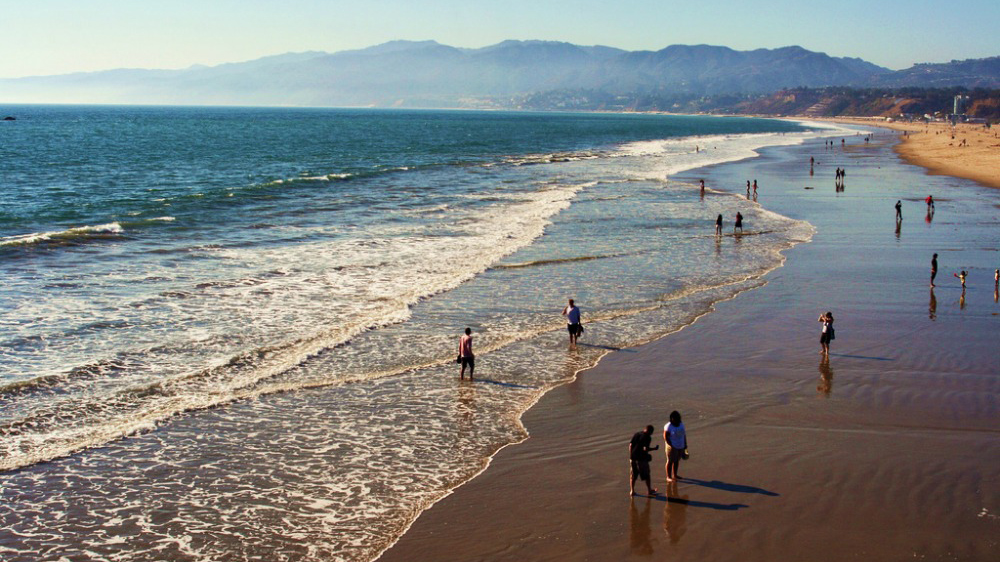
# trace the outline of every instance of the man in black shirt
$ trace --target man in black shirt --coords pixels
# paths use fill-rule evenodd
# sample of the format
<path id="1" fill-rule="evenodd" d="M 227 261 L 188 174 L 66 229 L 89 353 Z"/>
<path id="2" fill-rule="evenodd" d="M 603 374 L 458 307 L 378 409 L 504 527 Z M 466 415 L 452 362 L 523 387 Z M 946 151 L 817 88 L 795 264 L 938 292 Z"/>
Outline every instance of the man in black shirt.
<path id="1" fill-rule="evenodd" d="M 630 471 L 630 496 L 635 495 L 634 488 L 637 478 L 641 478 L 646 483 L 649 497 L 657 495 L 658 490 L 651 487 L 650 470 L 650 466 L 651 456 L 649 451 L 658 449 L 658 445 L 650 448 L 651 440 L 651 436 L 654 430 L 653 425 L 648 425 L 644 430 L 634 434 L 629 445 Z"/>

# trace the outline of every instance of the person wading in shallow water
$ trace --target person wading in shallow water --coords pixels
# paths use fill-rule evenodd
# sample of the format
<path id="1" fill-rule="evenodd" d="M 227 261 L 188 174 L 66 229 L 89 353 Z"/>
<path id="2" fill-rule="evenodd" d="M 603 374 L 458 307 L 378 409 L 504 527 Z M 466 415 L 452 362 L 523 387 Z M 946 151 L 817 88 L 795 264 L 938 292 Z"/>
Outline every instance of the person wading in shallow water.
<path id="1" fill-rule="evenodd" d="M 818 321 L 822 322 L 823 324 L 820 341 L 822 350 L 819 352 L 824 355 L 829 355 L 829 345 L 831 340 L 835 338 L 835 334 L 833 326 L 834 320 L 832 312 L 828 311 L 818 317 Z"/>
<path id="2" fill-rule="evenodd" d="M 581 315 L 580 310 L 574 303 L 574 299 L 569 299 L 568 304 L 561 314 L 567 317 L 567 328 L 569 335 L 570 344 L 575 345 L 579 336 L 583 331 L 581 320 Z"/>
<path id="3" fill-rule="evenodd" d="M 465 328 L 465 335 L 461 336 L 459 344 L 459 361 L 461 364 L 461 378 L 464 379 L 465 372 L 467 365 L 469 369 L 470 380 L 474 380 L 475 359 L 472 349 L 472 342 L 473 338 L 471 334 L 471 328 Z"/>
<path id="4" fill-rule="evenodd" d="M 658 446 L 650 447 L 652 434 L 654 430 L 653 425 L 647 425 L 645 429 L 635 433 L 630 441 L 629 447 L 630 469 L 630 496 L 635 494 L 634 487 L 637 479 L 642 479 L 646 484 L 649 496 L 654 496 L 658 494 L 658 490 L 651 487 L 650 468 L 649 464 L 652 458 L 649 451 L 658 449 Z"/>

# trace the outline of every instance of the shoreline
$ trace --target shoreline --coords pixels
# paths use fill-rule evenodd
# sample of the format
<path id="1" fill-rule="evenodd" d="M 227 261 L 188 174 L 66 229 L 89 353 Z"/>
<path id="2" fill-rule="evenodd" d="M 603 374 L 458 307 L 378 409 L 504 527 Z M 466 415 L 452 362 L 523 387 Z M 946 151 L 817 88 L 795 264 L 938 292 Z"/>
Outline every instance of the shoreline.
<path id="1" fill-rule="evenodd" d="M 961 123 L 953 127 L 949 122 L 910 122 L 886 121 L 880 118 L 856 118 L 839 117 L 835 118 L 812 118 L 816 121 L 885 128 L 905 133 L 900 136 L 900 143 L 895 146 L 896 153 L 909 163 L 926 168 L 929 175 L 941 175 L 973 180 L 985 186 L 1000 189 L 1000 130 L 986 129 L 981 125 Z"/>
<path id="2" fill-rule="evenodd" d="M 647 555 L 657 549 L 703 553 L 709 538 L 684 540 L 686 511 L 741 513 L 739 532 L 765 546 L 760 559 L 776 555 L 790 528 L 812 539 L 784 551 L 831 560 L 857 552 L 858 539 L 845 546 L 820 549 L 813 544 L 834 540 L 815 527 L 805 532 L 781 510 L 766 509 L 762 522 L 746 520 L 747 496 L 778 507 L 786 496 L 807 496 L 809 483 L 776 465 L 774 460 L 829 473 L 830 452 L 812 449 L 813 433 L 838 440 L 861 434 L 875 446 L 863 458 L 879 466 L 878 454 L 890 452 L 912 470 L 911 449 L 894 444 L 900 423 L 915 424 L 908 401 L 928 404 L 934 401 L 906 385 L 906 401 L 888 392 L 890 415 L 871 409 L 863 381 L 879 381 L 879 354 L 867 350 L 837 357 L 838 341 L 829 365 L 820 364 L 816 393 L 852 412 L 862 411 L 861 422 L 837 411 L 823 412 L 819 421 L 809 419 L 815 407 L 800 393 L 812 384 L 816 371 L 812 325 L 803 336 L 801 322 L 789 327 L 782 307 L 793 308 L 796 320 L 827 306 L 840 312 L 844 305 L 819 304 L 801 292 L 818 268 L 838 282 L 824 294 L 852 303 L 864 322 L 845 331 L 870 332 L 866 324 L 880 325 L 890 334 L 869 333 L 867 341 L 885 355 L 894 354 L 894 337 L 921 337 L 879 320 L 877 313 L 893 314 L 901 304 L 890 283 L 867 284 L 861 296 L 849 288 L 854 279 L 871 279 L 871 264 L 860 258 L 845 265 L 824 263 L 825 251 L 860 251 L 825 233 L 786 251 L 784 264 L 765 275 L 766 286 L 712 306 L 714 312 L 654 342 L 605 356 L 597 366 L 577 374 L 574 381 L 549 392 L 521 417 L 530 439 L 497 452 L 486 470 L 423 513 L 380 560 L 433 559 L 610 559 Z M 692 437 L 693 459 L 716 461 L 713 478 L 698 476 L 709 468 L 696 462 L 682 472 L 696 477 L 662 499 L 628 501 L 628 530 L 614 505 L 625 498 L 619 446 L 655 412 L 657 425 L 678 400 Z M 730 185 L 735 172 L 771 167 L 789 168 L 780 155 L 813 152 L 827 159 L 815 140 L 811 146 L 766 149 L 760 158 L 677 174 L 673 180 L 704 172 L 708 185 Z M 967 369 L 975 379 L 994 367 L 983 350 L 997 330 L 995 315 L 976 319 L 978 334 L 934 331 L 935 338 L 966 350 L 975 364 Z M 871 532 L 846 522 L 857 513 L 819 498 L 826 511 L 837 511 L 836 521 L 893 557 L 901 555 L 899 540 L 880 546 Z M 747 435 L 741 424 L 748 421 L 762 433 L 789 431 L 797 448 L 811 451 L 805 462 L 792 457 L 758 435 Z M 861 473 L 828 476 L 878 494 L 866 478 L 888 486 L 884 476 Z M 963 482 L 980 467 L 962 448 L 948 448 L 965 460 L 955 478 Z M 813 222 L 815 208 L 774 208 L 765 200 L 766 209 Z M 891 261 L 881 263 L 895 281 L 908 278 L 910 265 Z M 979 410 L 972 432 L 990 430 L 991 405 Z M 721 459 L 735 457 L 755 460 L 750 470 L 730 470 Z M 663 533 L 648 530 L 652 504 L 663 511 Z M 939 416 L 949 432 L 961 435 L 970 429 L 946 415 Z M 996 514 L 996 481 L 987 479 L 991 487 L 983 512 Z M 706 528 L 721 533 L 732 527 L 727 518 L 712 517 Z M 803 198 L 800 184 L 778 189 L 780 197 Z M 832 400 L 834 372 L 849 400 Z M 663 489 L 661 454 L 653 462 L 654 481 Z M 752 326 L 752 342 L 733 335 L 736 326 Z M 823 416 L 848 427 L 846 435 L 822 424 Z M 904 478 L 926 489 L 926 475 L 908 473 Z M 932 359 L 918 360 L 921 372 L 936 373 Z M 891 238 L 874 246 L 874 251 L 893 251 Z M 928 341 L 922 355 L 931 355 L 943 343 Z M 725 503 L 734 490 L 744 494 L 742 503 Z M 865 178 L 853 164 L 850 184 Z M 879 148 L 852 146 L 849 156 Z M 767 536 L 767 521 L 778 523 L 774 536 Z M 939 389 L 930 393 L 934 399 L 955 391 Z M 793 481 L 800 493 L 780 492 Z M 814 503 L 798 500 L 797 507 L 810 510 Z M 874 366 L 833 364 L 872 361 Z M 803 367 L 814 375 L 798 381 Z M 880 296 L 873 308 L 864 296 Z M 724 559 L 736 551 L 715 549 Z M 937 553 L 940 545 L 930 544 L 924 551 Z M 903 315 L 914 323 L 922 312 Z M 982 292 L 977 294 L 977 306 L 985 306 Z M 766 179 L 762 197 L 772 191 Z M 879 501 L 865 508 L 879 512 Z M 869 205 L 860 196 L 852 205 Z M 988 515 L 978 523 L 995 524 Z M 909 528 L 922 525 L 904 518 Z M 974 560 L 981 552 L 965 550 Z M 487 530 L 476 523 L 488 518 Z M 988 441 L 979 448 L 997 449 Z M 822 163 L 821 174 L 834 164 Z"/>

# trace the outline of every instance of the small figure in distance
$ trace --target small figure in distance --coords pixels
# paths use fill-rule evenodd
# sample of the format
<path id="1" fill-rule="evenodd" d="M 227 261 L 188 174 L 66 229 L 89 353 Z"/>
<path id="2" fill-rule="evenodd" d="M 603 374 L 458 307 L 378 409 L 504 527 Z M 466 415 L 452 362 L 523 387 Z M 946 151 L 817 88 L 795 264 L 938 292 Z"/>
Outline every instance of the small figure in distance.
<path id="1" fill-rule="evenodd" d="M 747 197 L 749 197 L 751 192 L 751 187 L 750 180 L 747 180 Z"/>
<path id="2" fill-rule="evenodd" d="M 716 233 L 717 235 L 721 235 L 722 233 L 723 215 L 720 213 L 717 218 L 716 223 Z"/>
<path id="3" fill-rule="evenodd" d="M 464 335 L 460 337 L 459 348 L 459 361 L 461 364 L 461 377 L 464 381 L 465 372 L 467 365 L 469 369 L 470 380 L 474 380 L 474 370 L 475 366 L 474 355 L 472 349 L 472 342 L 473 338 L 471 334 L 471 328 L 466 327 Z"/>
<path id="4" fill-rule="evenodd" d="M 652 434 L 654 430 L 653 425 L 647 425 L 645 429 L 634 434 L 629 445 L 630 471 L 630 496 L 635 495 L 634 487 L 636 480 L 641 478 L 646 484 L 649 496 L 656 496 L 659 490 L 652 488 L 650 476 L 650 468 L 649 464 L 652 459 L 649 451 L 657 450 L 658 446 L 650 447 Z"/>
<path id="5" fill-rule="evenodd" d="M 567 329 L 569 333 L 569 340 L 571 345 L 575 346 L 578 338 L 583 330 L 581 320 L 581 314 L 580 310 L 575 304 L 573 299 L 569 299 L 568 304 L 561 313 L 567 317 Z"/>
<path id="6" fill-rule="evenodd" d="M 995 286 L 996 286 L 1000 285 L 1000 269 L 996 269 L 994 278 L 995 282 Z"/>
<path id="7" fill-rule="evenodd" d="M 967 270 L 963 270 L 958 273 L 953 275 L 956 277 L 960 279 L 961 285 L 964 290 L 966 287 L 966 278 L 968 274 Z"/>
<path id="8" fill-rule="evenodd" d="M 901 207 L 901 201 L 897 199 L 897 203 L 895 205 L 896 214 L 896 218 L 897 222 L 902 220 Z"/>
<path id="9" fill-rule="evenodd" d="M 678 473 L 680 459 L 686 458 L 688 444 L 686 438 L 686 431 L 678 411 L 672 411 L 669 416 L 669 421 L 664 428 L 664 438 L 667 455 L 666 470 L 666 479 L 667 483 L 682 479 Z"/>
<path id="10" fill-rule="evenodd" d="M 740 212 L 737 212 L 735 219 L 734 228 L 734 235 L 738 228 L 741 234 L 743 231 L 742 221 L 743 217 Z"/>
<path id="11" fill-rule="evenodd" d="M 820 353 L 828 356 L 830 341 L 836 338 L 833 325 L 834 321 L 832 312 L 828 311 L 820 316 L 817 320 L 823 323 L 820 341 L 821 345 L 821 349 Z"/>
<path id="12" fill-rule="evenodd" d="M 702 196 L 704 196 L 705 190 L 705 183 L 703 179 L 701 179 L 700 182 L 700 192 Z"/>
<path id="13" fill-rule="evenodd" d="M 925 199 L 927 206 L 928 214 L 933 213 L 935 207 L 933 198 L 931 195 L 927 195 L 929 196 Z"/>
<path id="14" fill-rule="evenodd" d="M 758 186 L 757 185 L 757 181 L 755 178 L 753 181 L 753 194 L 756 195 Z"/>
<path id="15" fill-rule="evenodd" d="M 938 264 L 937 260 L 938 254 L 934 252 L 931 262 L 931 270 L 930 283 L 930 287 L 935 287 L 934 281 L 937 273 L 938 268 Z"/>

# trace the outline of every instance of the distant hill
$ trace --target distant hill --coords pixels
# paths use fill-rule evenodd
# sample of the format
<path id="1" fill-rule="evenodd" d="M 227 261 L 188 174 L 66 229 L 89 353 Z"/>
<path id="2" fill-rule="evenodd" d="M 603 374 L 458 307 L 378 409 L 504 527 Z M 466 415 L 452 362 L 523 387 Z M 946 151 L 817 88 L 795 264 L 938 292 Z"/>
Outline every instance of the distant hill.
<path id="1" fill-rule="evenodd" d="M 588 91 L 599 97 L 760 95 L 795 87 L 956 85 L 1000 87 L 1000 58 L 955 62 L 942 65 L 919 65 L 903 71 L 893 71 L 856 58 L 839 58 L 793 46 L 745 51 L 710 45 L 673 45 L 658 51 L 628 51 L 602 46 L 582 46 L 552 41 L 508 41 L 478 49 L 461 49 L 430 41 L 396 41 L 364 49 L 334 53 L 312 52 L 277 55 L 246 62 L 172 70 L 121 69 L 99 72 L 0 80 L 0 102 L 335 106 L 418 107 L 516 107 L 524 97 L 543 93 Z"/>

